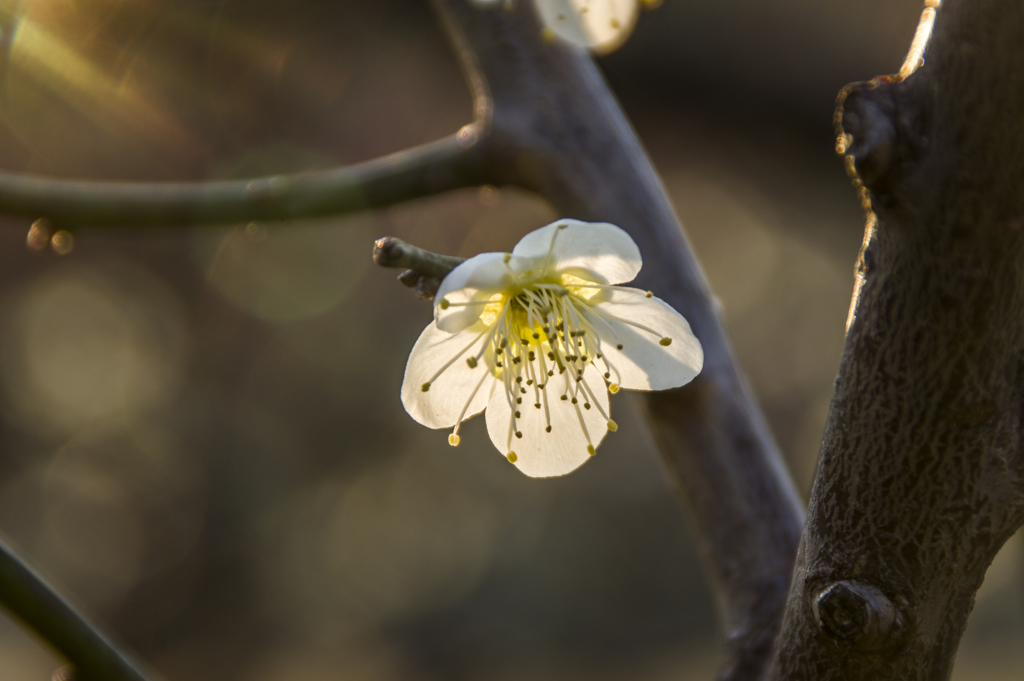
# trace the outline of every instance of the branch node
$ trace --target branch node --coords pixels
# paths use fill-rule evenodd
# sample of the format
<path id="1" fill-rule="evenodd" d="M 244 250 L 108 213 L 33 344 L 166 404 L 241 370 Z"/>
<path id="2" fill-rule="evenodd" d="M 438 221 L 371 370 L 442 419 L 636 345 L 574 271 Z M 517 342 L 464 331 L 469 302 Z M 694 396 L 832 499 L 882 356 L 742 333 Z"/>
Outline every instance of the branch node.
<path id="1" fill-rule="evenodd" d="M 823 588 L 812 601 L 812 608 L 815 620 L 823 633 L 837 643 L 864 651 L 875 651 L 891 647 L 899 641 L 903 628 L 903 616 L 898 607 L 883 593 L 873 586 L 854 581 L 838 581 Z"/>

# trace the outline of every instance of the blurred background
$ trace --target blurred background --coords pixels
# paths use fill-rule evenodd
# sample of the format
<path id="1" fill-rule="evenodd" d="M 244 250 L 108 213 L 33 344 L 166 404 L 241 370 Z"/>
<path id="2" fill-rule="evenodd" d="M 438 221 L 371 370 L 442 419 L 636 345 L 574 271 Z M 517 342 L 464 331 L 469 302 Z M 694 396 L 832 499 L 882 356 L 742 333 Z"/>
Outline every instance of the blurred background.
<path id="1" fill-rule="evenodd" d="M 406 417 L 398 397 L 406 356 L 432 311 L 370 261 L 372 239 L 391 234 L 437 251 L 463 255 L 511 248 L 521 235 L 557 218 L 543 201 L 517 190 L 484 188 L 419 201 L 384 211 L 305 224 L 78 232 L 68 255 L 26 249 L 27 221 L 0 219 L 0 532 L 47 577 L 172 681 L 519 679 L 712 679 L 721 645 L 711 598 L 680 511 L 629 394 L 612 399 L 620 430 L 588 465 L 564 479 L 527 480 L 495 453 L 479 419 L 466 425 L 459 449 Z M 423 0 L 23 0 L 1 0 L 0 168 L 78 178 L 196 180 L 296 171 L 356 162 L 450 134 L 470 120 L 470 101 L 451 52 Z M 803 494 L 807 494 L 840 353 L 863 217 L 834 150 L 831 120 L 835 95 L 844 83 L 898 70 L 921 10 L 918 0 L 668 0 L 642 16 L 630 41 L 599 62 L 657 166 L 721 303 L 734 345 Z M 1024 630 L 1024 558 L 1018 536 L 997 559 L 980 594 L 954 679 L 1018 679 Z M 61 662 L 13 621 L 0 613 L 0 676 L 6 681 L 44 681 Z"/>

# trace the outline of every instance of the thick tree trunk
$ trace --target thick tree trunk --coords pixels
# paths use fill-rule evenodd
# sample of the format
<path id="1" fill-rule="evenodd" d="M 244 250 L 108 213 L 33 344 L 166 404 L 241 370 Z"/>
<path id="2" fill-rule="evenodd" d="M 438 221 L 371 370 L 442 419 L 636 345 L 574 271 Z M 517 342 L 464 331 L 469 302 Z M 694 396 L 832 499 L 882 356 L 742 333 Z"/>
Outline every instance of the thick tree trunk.
<path id="1" fill-rule="evenodd" d="M 860 267 L 863 283 L 852 317 L 771 679 L 791 681 L 947 680 L 976 592 L 995 553 L 1023 522 L 1024 348 L 1024 4 L 1014 0 L 948 0 L 939 12 L 926 64 L 906 80 L 884 79 L 851 88 L 845 99 L 842 119 L 852 160 L 868 192 L 873 213 Z"/>

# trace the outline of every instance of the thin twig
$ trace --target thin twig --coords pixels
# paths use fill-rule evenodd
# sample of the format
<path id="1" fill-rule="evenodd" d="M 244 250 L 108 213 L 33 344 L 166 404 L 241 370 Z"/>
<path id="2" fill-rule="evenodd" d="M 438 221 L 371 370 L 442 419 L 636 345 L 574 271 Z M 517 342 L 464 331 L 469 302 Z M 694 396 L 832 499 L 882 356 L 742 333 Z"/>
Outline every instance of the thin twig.
<path id="1" fill-rule="evenodd" d="M 352 166 L 298 174 L 226 181 L 175 183 L 146 183 L 64 180 L 0 171 L 0 213 L 34 219 L 44 217 L 63 229 L 86 226 L 119 227 L 151 227 L 219 224 L 257 220 L 287 220 L 334 215 L 386 206 L 463 187 L 484 184 L 482 139 L 472 123 L 448 138 Z"/>
<path id="2" fill-rule="evenodd" d="M 0 599 L 11 612 L 50 644 L 73 665 L 75 681 L 152 681 L 153 677 L 141 672 L 133 662 L 60 596 L 8 548 L 0 542 Z"/>
<path id="3" fill-rule="evenodd" d="M 375 242 L 373 253 L 374 263 L 384 267 L 405 268 L 398 278 L 399 282 L 408 287 L 413 288 L 421 299 L 428 300 L 433 299 L 442 279 L 466 259 L 438 254 L 412 245 L 394 237 L 384 237 Z"/>

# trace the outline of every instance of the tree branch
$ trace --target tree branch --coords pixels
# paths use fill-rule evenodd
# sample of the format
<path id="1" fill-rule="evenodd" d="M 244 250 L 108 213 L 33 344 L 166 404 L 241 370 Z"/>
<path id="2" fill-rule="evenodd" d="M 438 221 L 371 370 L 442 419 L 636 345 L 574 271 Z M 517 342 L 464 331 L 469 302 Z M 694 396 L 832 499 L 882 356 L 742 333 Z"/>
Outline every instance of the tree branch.
<path id="1" fill-rule="evenodd" d="M 687 318 L 705 350 L 704 371 L 683 389 L 647 395 L 648 415 L 665 462 L 685 504 L 718 599 L 727 635 L 728 660 L 721 678 L 738 681 L 758 679 L 765 673 L 781 618 L 803 518 L 801 505 L 770 433 L 733 358 L 717 308 L 650 161 L 588 54 L 562 44 L 545 42 L 531 3 L 519 2 L 514 9 L 481 10 L 465 0 L 433 0 L 477 92 L 477 110 L 491 112 L 492 123 L 487 132 L 498 181 L 530 189 L 550 199 L 562 216 L 615 223 L 628 231 L 640 247 L 645 266 L 635 285 L 654 290 Z"/>
<path id="2" fill-rule="evenodd" d="M 341 214 L 386 206 L 455 189 L 486 183 L 483 160 L 486 153 L 473 123 L 448 138 L 353 166 L 297 174 L 227 181 L 184 183 L 141 183 L 62 180 L 0 171 L 0 213 L 34 219 L 45 216 L 61 229 L 89 226 L 116 227 L 153 227 L 219 224 L 255 220 L 288 220 Z"/>
<path id="3" fill-rule="evenodd" d="M 11 612 L 41 636 L 74 666 L 74 681 L 149 681 L 148 677 L 104 636 L 49 587 L 46 583 L 5 546 L 0 543 L 0 599 Z"/>
<path id="4" fill-rule="evenodd" d="M 417 247 L 394 237 L 384 237 L 375 242 L 373 253 L 374 261 L 378 266 L 400 268 L 405 270 L 397 279 L 404 285 L 414 289 L 422 299 L 432 299 L 444 277 L 465 260 L 464 258 L 442 255 Z"/>
<path id="5" fill-rule="evenodd" d="M 860 265 L 861 280 L 828 421 L 772 679 L 790 681 L 947 681 L 977 591 L 996 552 L 1024 521 L 1024 274 L 1024 8 L 1017 0 L 946 0 L 937 15 L 925 65 L 905 78 L 884 78 L 850 87 L 841 102 L 841 145 L 863 184 L 872 213 Z"/>

